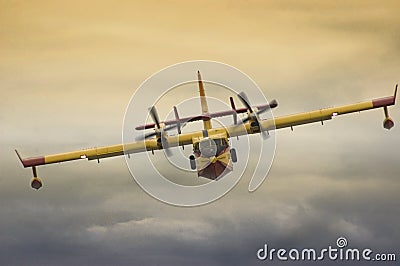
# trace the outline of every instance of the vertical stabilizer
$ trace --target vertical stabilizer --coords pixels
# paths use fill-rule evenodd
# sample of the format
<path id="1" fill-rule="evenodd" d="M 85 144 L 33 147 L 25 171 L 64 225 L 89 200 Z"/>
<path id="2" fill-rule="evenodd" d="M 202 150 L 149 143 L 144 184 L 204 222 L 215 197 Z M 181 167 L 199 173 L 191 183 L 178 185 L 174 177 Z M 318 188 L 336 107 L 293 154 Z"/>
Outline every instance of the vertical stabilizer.
<path id="1" fill-rule="evenodd" d="M 208 116 L 208 107 L 206 98 L 205 93 L 204 86 L 201 77 L 200 71 L 198 71 L 198 81 L 200 96 L 202 110 L 203 120 L 204 129 L 206 129 L 207 130 L 212 128 L 210 119 Z"/>

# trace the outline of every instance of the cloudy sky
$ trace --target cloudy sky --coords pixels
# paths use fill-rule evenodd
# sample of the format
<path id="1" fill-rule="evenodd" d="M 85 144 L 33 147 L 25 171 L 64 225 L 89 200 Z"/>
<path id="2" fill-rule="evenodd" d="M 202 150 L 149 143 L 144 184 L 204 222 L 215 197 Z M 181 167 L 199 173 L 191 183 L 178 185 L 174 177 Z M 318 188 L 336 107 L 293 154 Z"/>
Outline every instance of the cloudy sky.
<path id="1" fill-rule="evenodd" d="M 274 162 L 266 182 L 254 193 L 247 193 L 249 177 L 245 177 L 231 192 L 218 201 L 201 207 L 185 208 L 169 206 L 154 199 L 141 190 L 133 181 L 123 157 L 104 160 L 100 163 L 83 161 L 39 167 L 39 175 L 45 182 L 40 192 L 30 189 L 31 170 L 22 168 L 12 149 L 17 148 L 25 156 L 48 154 L 98 146 L 121 143 L 124 112 L 131 96 L 143 81 L 158 70 L 181 61 L 205 59 L 223 62 L 239 68 L 256 81 L 267 97 L 277 99 L 280 104 L 274 115 L 281 115 L 360 101 L 392 94 L 394 86 L 400 79 L 400 4 L 396 1 L 220 1 L 197 1 L 188 4 L 184 1 L 117 1 L 0 1 L 0 241 L 0 265 L 252 265 L 273 264 L 278 262 L 258 262 L 255 252 L 266 243 L 273 248 L 321 248 L 333 245 L 338 237 L 345 236 L 351 247 L 370 248 L 377 252 L 396 253 L 399 260 L 400 232 L 399 181 L 400 135 L 398 126 L 389 131 L 382 129 L 383 111 L 378 110 L 345 116 L 326 123 L 302 126 L 277 132 L 277 148 Z M 400 121 L 399 107 L 389 108 L 394 121 Z"/>

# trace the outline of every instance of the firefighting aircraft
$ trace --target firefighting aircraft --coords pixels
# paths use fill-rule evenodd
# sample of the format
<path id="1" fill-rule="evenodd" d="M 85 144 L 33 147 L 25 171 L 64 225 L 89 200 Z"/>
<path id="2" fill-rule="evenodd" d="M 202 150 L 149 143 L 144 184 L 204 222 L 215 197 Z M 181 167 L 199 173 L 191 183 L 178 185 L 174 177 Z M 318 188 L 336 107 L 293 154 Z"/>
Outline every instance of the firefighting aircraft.
<path id="1" fill-rule="evenodd" d="M 30 186 L 35 189 L 42 187 L 42 182 L 37 175 L 37 166 L 81 159 L 95 160 L 127 154 L 158 150 L 164 149 L 167 156 L 171 154 L 169 148 L 178 146 L 193 145 L 193 153 L 189 158 L 190 168 L 197 171 L 198 176 L 213 180 L 217 180 L 233 170 L 233 163 L 237 162 L 236 150 L 229 146 L 229 138 L 249 134 L 261 134 L 264 138 L 268 138 L 268 131 L 276 129 L 286 128 L 304 124 L 324 121 L 340 115 L 383 107 L 385 117 L 383 123 L 383 127 L 389 130 L 394 126 L 393 120 L 389 117 L 388 106 L 394 105 L 397 92 L 397 84 L 393 96 L 384 97 L 363 102 L 290 115 L 268 119 L 261 119 L 259 115 L 278 106 L 276 99 L 264 105 L 252 106 L 246 94 L 242 92 L 237 95 L 244 107 L 236 108 L 233 98 L 230 97 L 231 110 L 209 113 L 203 82 L 198 71 L 198 82 L 202 112 L 201 115 L 180 118 L 176 106 L 173 107 L 175 119 L 166 121 L 160 121 L 155 105 L 149 108 L 150 115 L 154 123 L 138 126 L 135 130 L 153 130 L 134 142 L 129 143 L 70 152 L 36 157 L 24 158 L 15 150 L 24 168 L 31 167 L 33 172 L 33 178 Z M 211 121 L 214 117 L 233 116 L 233 126 L 213 128 Z M 182 133 L 182 128 L 187 122 L 202 121 L 205 129 L 187 133 Z M 177 128 L 177 135 L 168 135 L 167 131 Z M 238 122 L 238 114 L 247 113 L 246 117 Z"/>

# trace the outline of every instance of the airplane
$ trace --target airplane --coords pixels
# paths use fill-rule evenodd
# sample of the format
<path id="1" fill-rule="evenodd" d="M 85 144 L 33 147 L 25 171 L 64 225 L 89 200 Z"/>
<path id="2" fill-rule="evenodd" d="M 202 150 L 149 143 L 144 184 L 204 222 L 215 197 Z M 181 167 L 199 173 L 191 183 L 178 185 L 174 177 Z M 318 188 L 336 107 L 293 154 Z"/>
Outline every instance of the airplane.
<path id="1" fill-rule="evenodd" d="M 394 121 L 389 117 L 388 106 L 395 105 L 398 85 L 395 86 L 394 95 L 341 106 L 322 109 L 267 119 L 261 119 L 259 115 L 278 106 L 276 99 L 263 105 L 252 106 L 244 91 L 236 95 L 244 107 L 236 109 L 234 98 L 230 97 L 231 110 L 209 113 L 204 86 L 199 70 L 198 72 L 198 83 L 202 113 L 196 116 L 180 117 L 176 106 L 173 107 L 175 119 L 164 121 L 160 121 L 155 105 L 149 108 L 149 113 L 154 123 L 137 126 L 135 130 L 152 130 L 130 143 L 100 147 L 51 155 L 23 158 L 16 149 L 15 151 L 24 168 L 32 168 L 33 176 L 30 187 L 37 190 L 41 188 L 43 184 L 37 173 L 37 166 L 83 159 L 95 160 L 122 155 L 150 151 L 154 154 L 154 150 L 164 150 L 167 156 L 171 155 L 170 148 L 179 146 L 192 145 L 193 154 L 189 156 L 189 162 L 192 170 L 197 170 L 197 176 L 213 180 L 218 180 L 233 170 L 233 163 L 237 162 L 236 150 L 229 145 L 230 138 L 250 134 L 259 134 L 266 140 L 271 130 L 293 127 L 299 125 L 324 121 L 340 115 L 379 108 L 383 108 L 385 117 L 383 123 L 383 128 L 390 130 L 394 125 Z M 212 127 L 212 118 L 232 116 L 234 124 L 224 127 Z M 182 129 L 186 124 L 195 121 L 203 121 L 203 129 L 182 134 Z M 167 131 L 177 128 L 177 135 L 168 135 Z M 248 114 L 240 122 L 238 114 Z"/>

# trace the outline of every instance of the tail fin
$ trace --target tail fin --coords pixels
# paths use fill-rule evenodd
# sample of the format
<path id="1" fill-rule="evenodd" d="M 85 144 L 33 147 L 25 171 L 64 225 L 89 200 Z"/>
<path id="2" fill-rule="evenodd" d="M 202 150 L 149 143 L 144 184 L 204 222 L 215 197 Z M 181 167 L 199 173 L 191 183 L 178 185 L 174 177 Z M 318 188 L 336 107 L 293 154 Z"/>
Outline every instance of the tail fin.
<path id="1" fill-rule="evenodd" d="M 200 96 L 202 111 L 202 115 L 204 115 L 203 121 L 204 129 L 207 130 L 211 129 L 212 128 L 210 119 L 212 118 L 208 117 L 207 118 L 208 112 L 208 107 L 206 98 L 205 93 L 204 87 L 201 76 L 200 71 L 198 71 L 198 81 Z"/>

